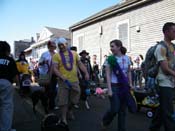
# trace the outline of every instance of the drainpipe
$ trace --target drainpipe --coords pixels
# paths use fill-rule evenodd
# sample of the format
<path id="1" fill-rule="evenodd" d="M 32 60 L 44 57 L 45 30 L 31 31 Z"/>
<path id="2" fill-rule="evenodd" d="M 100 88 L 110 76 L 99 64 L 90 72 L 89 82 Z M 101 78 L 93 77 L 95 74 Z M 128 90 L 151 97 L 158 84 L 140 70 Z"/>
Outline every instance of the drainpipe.
<path id="1" fill-rule="evenodd" d="M 100 23 L 99 30 L 99 39 L 100 53 L 100 68 L 102 64 L 102 46 L 101 48 L 102 44 L 102 39 L 103 31 L 103 27 Z"/>

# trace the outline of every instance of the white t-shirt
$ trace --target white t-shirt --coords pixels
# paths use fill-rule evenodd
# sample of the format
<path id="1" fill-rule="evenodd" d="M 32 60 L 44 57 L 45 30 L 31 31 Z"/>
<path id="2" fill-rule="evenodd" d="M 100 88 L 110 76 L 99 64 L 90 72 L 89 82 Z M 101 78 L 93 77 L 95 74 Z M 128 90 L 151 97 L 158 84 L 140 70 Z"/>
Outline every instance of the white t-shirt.
<path id="1" fill-rule="evenodd" d="M 174 53 L 175 51 L 173 45 L 169 46 L 170 50 L 172 51 L 171 54 L 168 55 L 170 55 L 167 59 L 167 52 L 166 48 L 162 45 L 158 45 L 154 53 L 155 56 L 157 61 L 160 62 L 160 61 L 164 61 L 164 60 L 168 62 L 169 69 L 170 68 L 174 70 L 175 68 L 174 69 L 175 65 L 175 53 Z M 169 87 L 174 88 L 175 86 L 175 81 L 173 76 L 172 75 L 168 75 L 163 72 L 162 68 L 159 67 L 159 69 L 158 74 L 156 78 L 158 82 L 159 86 L 165 87 Z"/>
<path id="2" fill-rule="evenodd" d="M 41 55 L 41 56 L 39 60 L 39 63 L 41 63 L 45 61 L 48 61 L 48 64 L 39 65 L 39 72 L 40 74 L 44 74 L 48 73 L 48 70 L 51 64 L 52 58 L 52 57 L 49 51 L 45 52 Z"/>
<path id="3" fill-rule="evenodd" d="M 141 65 L 143 61 L 142 60 L 140 57 L 141 56 L 137 56 L 133 62 L 133 67 L 139 69 L 141 68 Z"/>
<path id="4" fill-rule="evenodd" d="M 116 58 L 119 65 L 123 72 L 126 76 L 127 78 L 128 68 L 130 64 L 131 66 L 131 63 L 129 58 L 127 55 L 123 55 L 119 57 L 117 56 L 114 57 Z M 116 76 L 113 72 L 112 70 L 111 77 L 111 83 L 118 83 L 118 80 Z M 105 66 L 110 66 L 107 60 L 105 62 Z"/>

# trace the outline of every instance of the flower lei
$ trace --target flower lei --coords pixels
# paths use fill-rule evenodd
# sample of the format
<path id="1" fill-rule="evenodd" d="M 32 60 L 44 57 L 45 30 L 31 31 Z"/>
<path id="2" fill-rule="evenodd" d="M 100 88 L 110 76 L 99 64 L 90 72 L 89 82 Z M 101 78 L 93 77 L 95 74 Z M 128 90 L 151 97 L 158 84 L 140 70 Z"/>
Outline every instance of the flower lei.
<path id="1" fill-rule="evenodd" d="M 116 59 L 114 55 L 109 55 L 111 56 L 108 56 L 107 60 L 109 64 L 111 69 L 113 69 L 115 67 L 116 63 Z"/>
<path id="2" fill-rule="evenodd" d="M 111 69 L 112 69 L 114 73 L 117 77 L 118 78 L 118 82 L 124 84 L 128 84 L 128 79 L 124 74 L 122 70 L 116 60 L 115 56 L 114 55 L 110 55 L 112 56 L 109 56 L 107 60 L 109 64 Z"/>
<path id="3" fill-rule="evenodd" d="M 68 49 L 69 60 L 69 64 L 70 66 L 69 67 L 67 66 L 65 57 L 64 53 L 60 51 L 59 54 L 60 54 L 63 65 L 66 70 L 71 71 L 73 67 L 73 55 L 71 51 L 69 50 Z"/>

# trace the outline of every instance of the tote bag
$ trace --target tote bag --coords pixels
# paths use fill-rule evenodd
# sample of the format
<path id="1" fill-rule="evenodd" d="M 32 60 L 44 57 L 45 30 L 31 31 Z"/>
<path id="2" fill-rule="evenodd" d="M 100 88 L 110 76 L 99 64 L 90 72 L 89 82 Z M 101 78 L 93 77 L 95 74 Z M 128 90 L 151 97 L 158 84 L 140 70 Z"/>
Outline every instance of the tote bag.
<path id="1" fill-rule="evenodd" d="M 49 66 L 47 63 L 48 67 L 48 72 L 45 74 L 41 74 L 39 75 L 38 84 L 41 86 L 48 86 L 51 80 L 52 75 L 52 71 L 51 73 L 50 69 L 52 66 L 53 65 Z"/>

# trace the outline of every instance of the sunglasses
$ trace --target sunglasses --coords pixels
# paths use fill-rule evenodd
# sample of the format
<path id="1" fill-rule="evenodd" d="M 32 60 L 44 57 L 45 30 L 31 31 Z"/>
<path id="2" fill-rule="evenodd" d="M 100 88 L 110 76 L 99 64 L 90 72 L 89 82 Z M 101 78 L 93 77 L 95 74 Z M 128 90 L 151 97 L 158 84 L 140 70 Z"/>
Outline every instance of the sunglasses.
<path id="1" fill-rule="evenodd" d="M 56 46 L 54 45 L 50 45 L 50 47 L 55 47 L 56 49 Z"/>

